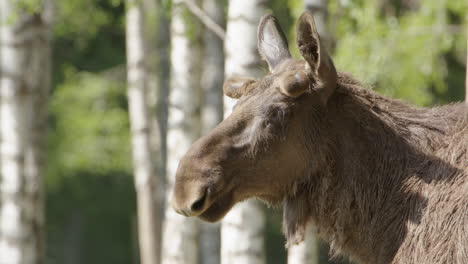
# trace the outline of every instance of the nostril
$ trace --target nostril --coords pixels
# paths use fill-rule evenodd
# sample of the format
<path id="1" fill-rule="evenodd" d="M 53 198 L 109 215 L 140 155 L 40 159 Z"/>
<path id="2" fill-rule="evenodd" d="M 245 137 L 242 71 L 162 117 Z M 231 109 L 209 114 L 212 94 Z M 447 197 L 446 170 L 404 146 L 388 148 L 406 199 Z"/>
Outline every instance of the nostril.
<path id="1" fill-rule="evenodd" d="M 202 197 L 201 197 L 194 202 L 190 208 L 192 212 L 197 212 L 203 209 L 205 202 L 207 194 L 206 190 L 205 192 Z"/>

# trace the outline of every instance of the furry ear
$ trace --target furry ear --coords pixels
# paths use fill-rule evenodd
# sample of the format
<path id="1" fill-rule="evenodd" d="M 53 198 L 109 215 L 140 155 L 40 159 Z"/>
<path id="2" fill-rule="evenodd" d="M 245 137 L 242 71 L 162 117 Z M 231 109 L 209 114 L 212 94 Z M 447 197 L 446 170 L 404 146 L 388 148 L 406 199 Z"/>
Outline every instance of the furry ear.
<path id="1" fill-rule="evenodd" d="M 235 76 L 231 76 L 225 80 L 223 87 L 223 91 L 226 96 L 236 99 L 240 98 L 243 95 L 253 88 L 253 84 L 255 83 L 255 80 L 251 78 L 245 77 Z"/>
<path id="2" fill-rule="evenodd" d="M 257 43 L 259 52 L 263 58 L 267 61 L 270 71 L 274 70 L 276 66 L 286 59 L 291 58 L 290 52 L 289 52 L 287 40 L 276 18 L 272 14 L 267 14 L 261 18 L 257 31 Z"/>
<path id="3" fill-rule="evenodd" d="M 319 85 L 314 88 L 321 96 L 325 104 L 336 88 L 337 80 L 337 73 L 332 60 L 321 42 L 312 14 L 306 10 L 299 18 L 296 28 L 296 40 L 301 56 L 307 61 L 310 72 Z"/>
<path id="4" fill-rule="evenodd" d="M 304 93 L 309 90 L 309 86 L 310 82 L 306 72 L 304 71 L 300 71 L 293 73 L 289 73 L 285 76 L 281 77 L 279 86 L 280 88 L 281 93 L 282 93 L 290 97 L 296 98 L 300 96 Z"/>
<path id="5" fill-rule="evenodd" d="M 286 247 L 297 244 L 301 242 L 305 239 L 306 229 L 311 216 L 309 200 L 308 199 L 308 195 L 306 191 L 300 191 L 292 197 L 287 197 L 284 202 L 283 207 L 283 217 L 282 230 L 287 240 Z"/>

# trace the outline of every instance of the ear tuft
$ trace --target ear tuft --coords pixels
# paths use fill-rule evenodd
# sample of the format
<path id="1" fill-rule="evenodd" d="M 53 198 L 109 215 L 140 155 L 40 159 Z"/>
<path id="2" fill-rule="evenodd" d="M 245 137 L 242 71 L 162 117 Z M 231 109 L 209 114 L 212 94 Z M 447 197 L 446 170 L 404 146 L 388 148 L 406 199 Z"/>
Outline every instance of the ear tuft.
<path id="1" fill-rule="evenodd" d="M 246 94 L 249 90 L 253 88 L 253 84 L 255 83 L 255 80 L 251 78 L 238 76 L 231 76 L 225 80 L 223 87 L 223 91 L 226 96 L 236 99 L 240 98 L 242 95 Z"/>
<path id="2" fill-rule="evenodd" d="M 257 30 L 257 43 L 259 52 L 261 55 L 267 62 L 271 71 L 284 60 L 290 58 L 291 58 L 286 37 L 279 24 L 275 16 L 268 14 L 262 17 Z"/>

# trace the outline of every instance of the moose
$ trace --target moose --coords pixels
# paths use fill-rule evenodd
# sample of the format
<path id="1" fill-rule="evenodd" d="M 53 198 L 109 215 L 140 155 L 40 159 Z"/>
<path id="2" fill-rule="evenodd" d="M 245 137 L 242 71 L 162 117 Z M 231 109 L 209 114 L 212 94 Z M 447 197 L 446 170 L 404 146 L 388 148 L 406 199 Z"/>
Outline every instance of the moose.
<path id="1" fill-rule="evenodd" d="M 283 210 L 283 232 L 289 245 L 300 243 L 304 238 L 306 225 L 310 223 L 317 227 L 319 236 L 330 243 L 332 255 L 345 254 L 358 263 L 386 264 L 391 263 L 468 263 L 468 107 L 461 103 L 431 108 L 415 107 L 401 101 L 384 97 L 365 87 L 349 74 L 338 72 L 320 40 L 312 15 L 305 11 L 296 24 L 296 42 L 302 59 L 292 59 L 285 36 L 275 17 L 269 14 L 262 18 L 258 27 L 258 50 L 269 66 L 269 73 L 261 79 L 234 76 L 227 79 L 223 88 L 225 95 L 238 99 L 231 115 L 205 136 L 196 141 L 180 161 L 174 186 L 172 204 L 177 213 L 187 216 L 195 216 L 209 222 L 219 221 L 238 202 L 255 197 L 271 205 L 281 206 Z"/>

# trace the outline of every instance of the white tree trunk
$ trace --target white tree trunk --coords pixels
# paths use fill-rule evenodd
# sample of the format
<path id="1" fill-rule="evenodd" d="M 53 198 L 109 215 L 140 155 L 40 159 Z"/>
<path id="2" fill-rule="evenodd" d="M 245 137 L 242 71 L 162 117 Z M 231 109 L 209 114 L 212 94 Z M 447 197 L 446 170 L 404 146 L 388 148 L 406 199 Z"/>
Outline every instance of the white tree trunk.
<path id="1" fill-rule="evenodd" d="M 171 35 L 172 46 L 171 53 L 171 88 L 169 98 L 169 110 L 167 144 L 168 144 L 167 199 L 163 235 L 163 264 L 194 264 L 198 262 L 198 243 L 199 223 L 197 219 L 185 217 L 175 213 L 170 204 L 175 175 L 179 160 L 184 155 L 191 145 L 200 135 L 201 126 L 200 109 L 201 90 L 200 86 L 201 64 L 200 56 L 201 52 L 200 37 L 200 26 L 198 22 L 189 12 L 181 0 L 174 0 L 172 8 Z"/>
<path id="2" fill-rule="evenodd" d="M 224 79 L 224 41 L 221 39 L 209 29 L 205 28 L 204 37 L 204 60 L 202 80 L 202 85 L 204 94 L 203 98 L 202 121 L 203 125 L 202 134 L 206 134 L 216 126 L 223 120 L 223 91 L 222 87 Z M 216 0 L 203 0 L 203 8 L 213 21 L 224 28 L 225 21 L 224 16 L 224 7 L 222 1 Z"/>
<path id="3" fill-rule="evenodd" d="M 266 6 L 269 1 L 261 0 L 229 0 L 228 17 L 225 45 L 226 58 L 225 65 L 226 76 L 237 75 L 259 77 L 265 73 L 260 57 L 257 50 L 257 40 L 256 33 L 258 24 L 260 19 L 266 12 Z M 235 264 L 239 263 L 248 264 L 265 264 L 264 236 L 265 220 L 263 209 L 257 201 L 250 200 L 235 206 L 227 215 L 222 222 L 221 231 L 221 264 Z M 225 118 L 231 113 L 234 100 L 224 96 Z"/>
<path id="4" fill-rule="evenodd" d="M 257 48 L 257 40 L 256 33 L 258 24 L 260 19 L 267 11 L 266 6 L 269 0 L 229 0 L 228 15 L 225 44 L 225 78 L 233 75 L 237 75 L 257 77 L 261 76 L 266 72 L 263 67 Z M 224 116 L 226 117 L 230 114 L 236 101 L 228 97 L 224 96 Z"/>
<path id="5" fill-rule="evenodd" d="M 37 234 L 36 249 L 39 255 L 37 263 L 44 263 L 46 259 L 45 252 L 45 237 L 44 178 L 46 155 L 48 116 L 48 103 L 51 85 L 51 73 L 52 67 L 51 63 L 52 57 L 51 42 L 53 13 L 54 13 L 52 0 L 44 0 L 41 15 L 42 23 L 38 25 L 41 36 L 35 38 L 32 48 L 36 62 L 34 64 L 37 68 L 30 72 L 32 85 L 37 85 L 37 93 L 33 95 L 33 116 L 31 132 L 31 140 L 26 151 L 26 158 L 25 162 L 26 168 L 26 191 L 31 197 L 34 203 L 35 229 Z"/>
<path id="6" fill-rule="evenodd" d="M 223 40 L 209 29 L 204 27 L 204 63 L 202 79 L 203 96 L 202 121 L 202 134 L 205 135 L 223 120 L 223 92 L 222 87 L 224 79 L 224 45 Z M 206 264 L 220 264 L 220 223 L 209 223 L 201 222 L 200 246 L 201 248 L 200 255 L 201 263 Z M 203 8 L 207 15 L 215 22 L 222 27 L 224 27 L 225 21 L 225 15 L 223 2 L 218 0 L 203 0 Z"/>
<path id="7" fill-rule="evenodd" d="M 293 245 L 288 248 L 288 263 L 293 264 L 319 264 L 319 241 L 316 235 L 315 230 L 310 223 L 307 228 L 306 233 L 305 240 L 301 243 L 297 245 Z"/>
<path id="8" fill-rule="evenodd" d="M 50 37 L 51 7 L 50 2 L 42 1 L 41 10 L 37 10 L 33 13 L 27 12 L 21 8 L 17 1 L 7 0 L 0 0 L 0 134 L 1 138 L 0 151 L 1 171 L 0 186 L 0 264 L 19 264 L 44 263 L 44 227 L 42 174 L 44 155 L 43 148 L 47 123 L 47 100 L 50 84 Z"/>
<path id="9" fill-rule="evenodd" d="M 161 163 L 159 169 L 161 184 L 160 184 L 157 192 L 160 205 L 161 217 L 160 222 L 162 223 L 164 219 L 164 213 L 166 190 L 167 158 L 167 130 L 168 108 L 168 97 L 170 86 L 170 40 L 170 36 L 169 19 L 171 15 L 166 12 L 163 5 L 164 0 L 158 0 L 157 26 L 156 47 L 155 51 L 156 55 L 156 70 L 158 79 L 157 98 L 155 109 L 157 117 L 159 132 L 159 139 L 160 161 Z M 149 28 L 149 30 L 154 30 L 154 28 Z M 154 0 L 146 0 L 150 2 Z"/>
<path id="10" fill-rule="evenodd" d="M 132 144 L 134 175 L 137 198 L 138 232 L 140 255 L 140 260 L 142 264 L 150 264 L 159 263 L 160 241 L 159 237 L 160 233 L 160 228 L 158 224 L 158 207 L 155 201 L 156 196 L 155 191 L 158 181 L 156 173 L 154 153 L 152 147 L 152 134 L 151 115 L 148 101 L 150 92 L 149 89 L 148 55 L 145 43 L 145 20 L 142 2 L 137 0 L 127 0 L 126 27 L 127 61 L 128 100 L 132 139 Z"/>

